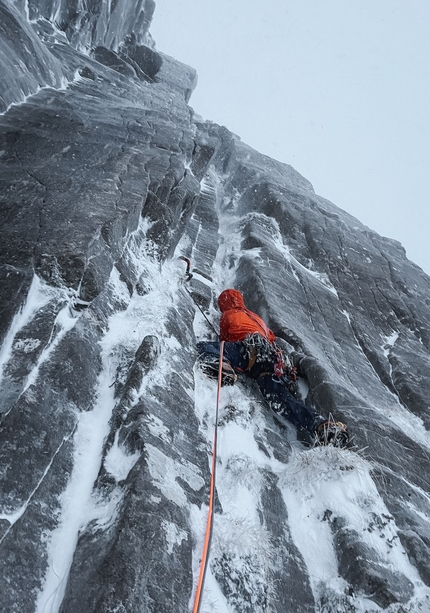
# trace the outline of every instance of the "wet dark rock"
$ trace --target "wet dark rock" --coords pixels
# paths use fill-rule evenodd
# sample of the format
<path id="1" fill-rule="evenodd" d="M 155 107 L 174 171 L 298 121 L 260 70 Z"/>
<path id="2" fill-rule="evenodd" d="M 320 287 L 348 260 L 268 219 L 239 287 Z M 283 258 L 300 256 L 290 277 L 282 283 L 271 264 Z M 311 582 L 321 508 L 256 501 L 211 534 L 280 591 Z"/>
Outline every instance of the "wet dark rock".
<path id="1" fill-rule="evenodd" d="M 212 412 L 205 399 L 216 388 L 198 389 L 201 373 L 194 374 L 197 338 L 215 339 L 218 324 L 217 293 L 232 284 L 244 293 L 247 306 L 265 318 L 287 348 L 300 354 L 300 374 L 307 382 L 306 401 L 322 414 L 346 421 L 356 450 L 368 460 L 376 490 L 369 493 L 368 530 L 380 533 L 385 548 L 397 547 L 410 573 L 389 567 L 385 553 L 369 547 L 345 515 L 341 520 L 330 510 L 319 520 L 331 536 L 345 592 L 310 574 L 307 555 L 287 512 L 280 475 L 300 448 L 293 429 L 272 417 L 254 382 L 240 380 L 223 407 L 219 426 L 224 436 L 233 427 L 252 437 L 258 464 L 242 450 L 237 457 L 219 451 L 218 463 L 227 476 L 234 463 L 254 471 L 244 485 L 255 498 L 255 531 L 265 537 L 264 554 L 247 542 L 237 547 L 216 533 L 211 572 L 229 606 L 241 611 L 354 611 L 364 597 L 383 609 L 413 612 L 428 608 L 430 549 L 430 487 L 428 482 L 430 363 L 430 278 L 408 259 L 400 243 L 383 238 L 320 196 L 293 168 L 255 152 L 226 128 L 201 120 L 187 104 L 198 79 L 193 69 L 156 50 L 148 30 L 155 5 L 152 0 L 74 3 L 69 1 L 21 0 L 0 5 L 0 205 L 2 213 L 0 233 L 0 610 L 19 613 L 34 611 L 48 575 L 57 582 L 55 608 L 65 613 L 187 611 L 193 591 L 200 533 L 209 494 Z M 89 510 L 73 537 L 68 570 L 60 577 L 50 561 L 52 536 L 62 529 L 65 493 L 77 481 L 76 466 L 87 440 L 91 443 L 90 482 L 80 504 Z M 219 482 L 215 499 L 215 520 L 228 523 L 235 482 L 227 493 Z M 333 476 L 348 490 L 347 473 L 355 463 L 349 459 Z M 186 264 L 178 256 L 191 258 L 191 280 L 185 281 Z"/>
<path id="2" fill-rule="evenodd" d="M 1 47 L 0 64 L 2 77 L 0 85 L 0 112 L 4 111 L 10 104 L 22 101 L 27 96 L 35 92 L 40 87 L 48 85 L 52 87 L 61 87 L 62 70 L 61 65 L 49 52 L 33 31 L 29 23 L 21 17 L 16 8 L 2 3 L 0 7 L 0 27 Z M 15 68 L 19 61 L 19 71 Z"/>
<path id="3" fill-rule="evenodd" d="M 265 472 L 264 477 L 264 484 L 261 494 L 261 509 L 265 524 L 271 535 L 273 547 L 280 553 L 274 559 L 275 563 L 270 580 L 272 587 L 268 599 L 268 610 L 276 606 L 278 610 L 304 612 L 312 610 L 315 605 L 314 599 L 303 559 L 292 538 L 288 526 L 288 514 L 280 491 L 277 486 L 276 479 L 273 473 Z"/>
<path id="4" fill-rule="evenodd" d="M 94 57 L 96 61 L 115 70 L 120 73 L 126 76 L 132 77 L 136 77 L 136 72 L 129 63 L 122 59 L 114 52 L 104 47 L 100 46 L 94 49 Z"/>
<path id="5" fill-rule="evenodd" d="M 161 55 L 157 52 L 149 47 L 144 45 L 139 45 L 130 39 L 122 48 L 121 58 L 122 56 L 132 65 L 137 67 L 137 75 L 142 79 L 153 80 L 159 71 L 163 62 Z"/>
<path id="6" fill-rule="evenodd" d="M 339 564 L 339 573 L 352 587 L 354 593 L 362 593 L 371 600 L 384 609 L 393 603 L 406 602 L 413 595 L 413 585 L 402 573 L 393 571 L 381 564 L 375 551 L 361 541 L 358 533 L 346 527 L 341 519 L 335 518 L 331 524 L 335 535 L 334 542 Z"/>
<path id="7" fill-rule="evenodd" d="M 429 568 L 430 558 L 429 552 L 430 544 L 430 539 L 426 530 L 425 534 L 420 535 L 411 530 L 407 530 L 403 531 L 399 531 L 399 537 L 409 557 L 417 568 L 422 579 L 426 585 L 430 585 L 430 566 Z"/>

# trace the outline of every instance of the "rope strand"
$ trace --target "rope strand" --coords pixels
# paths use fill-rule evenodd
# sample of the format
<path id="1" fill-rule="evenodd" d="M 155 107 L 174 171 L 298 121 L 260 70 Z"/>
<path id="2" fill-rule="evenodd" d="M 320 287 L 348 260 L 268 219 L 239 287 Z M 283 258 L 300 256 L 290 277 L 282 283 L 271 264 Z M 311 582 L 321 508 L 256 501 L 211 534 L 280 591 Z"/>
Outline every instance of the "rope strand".
<path id="1" fill-rule="evenodd" d="M 205 537 L 198 581 L 194 606 L 193 613 L 198 613 L 199 611 L 204 584 L 212 535 L 213 515 L 214 507 L 216 468 L 217 444 L 217 438 L 218 422 L 220 399 L 222 380 L 222 366 L 224 350 L 224 341 L 221 341 L 220 348 L 220 357 L 218 377 L 217 397 L 215 417 L 214 435 L 212 459 L 211 474 L 209 502 L 208 516 Z"/>

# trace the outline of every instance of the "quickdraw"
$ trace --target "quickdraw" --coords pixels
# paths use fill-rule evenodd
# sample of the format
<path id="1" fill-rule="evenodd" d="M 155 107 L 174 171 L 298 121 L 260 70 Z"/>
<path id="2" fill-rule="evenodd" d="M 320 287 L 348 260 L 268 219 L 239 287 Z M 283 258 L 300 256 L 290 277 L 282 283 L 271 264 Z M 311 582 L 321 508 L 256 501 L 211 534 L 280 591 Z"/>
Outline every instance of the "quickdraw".
<path id="1" fill-rule="evenodd" d="M 197 302 L 192 294 L 189 290 L 185 284 L 185 289 L 195 305 L 199 310 L 209 325 L 218 337 L 219 335 L 219 331 L 217 331 L 215 327 L 204 312 L 200 305 Z M 187 266 L 185 275 L 184 282 L 187 283 L 193 278 L 193 274 L 191 272 L 191 263 L 190 259 L 184 256 L 179 256 L 179 258 L 185 262 Z"/>

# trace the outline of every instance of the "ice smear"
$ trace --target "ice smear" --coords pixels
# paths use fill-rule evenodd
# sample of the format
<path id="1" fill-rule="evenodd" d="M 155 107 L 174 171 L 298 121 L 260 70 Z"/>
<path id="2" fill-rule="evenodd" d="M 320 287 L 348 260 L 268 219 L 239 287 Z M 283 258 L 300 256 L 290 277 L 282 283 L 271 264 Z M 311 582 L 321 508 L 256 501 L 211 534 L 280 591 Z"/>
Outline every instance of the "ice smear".
<path id="1" fill-rule="evenodd" d="M 251 218 L 259 222 L 271 237 L 275 248 L 278 253 L 282 254 L 287 262 L 291 265 L 291 269 L 294 277 L 300 282 L 299 270 L 315 279 L 338 299 L 338 294 L 335 288 L 331 282 L 327 273 L 316 271 L 312 269 L 313 262 L 309 260 L 309 267 L 305 266 L 294 257 L 289 247 L 285 243 L 282 237 L 278 222 L 272 218 L 268 218 L 265 214 L 253 212 L 245 216 L 245 220 Z M 244 251 L 241 255 L 250 255 L 252 251 L 252 257 L 258 257 L 260 252 L 256 249 Z M 225 219 L 225 224 L 229 223 L 229 219 Z M 237 233 L 240 237 L 240 233 Z"/>
<path id="2" fill-rule="evenodd" d="M 169 521 L 163 520 L 162 523 L 162 527 L 164 528 L 166 537 L 167 545 L 167 550 L 169 554 L 173 554 L 174 550 L 174 547 L 180 545 L 182 541 L 188 539 L 188 535 L 185 531 L 181 529 L 175 524 Z"/>
<path id="3" fill-rule="evenodd" d="M 5 367 L 12 357 L 14 341 L 20 330 L 30 323 L 38 311 L 49 303 L 52 299 L 67 298 L 66 292 L 48 286 L 36 275 L 34 275 L 24 304 L 18 313 L 15 314 L 8 332 L 5 338 L 0 351 L 0 380 L 2 376 Z"/>
<path id="4" fill-rule="evenodd" d="M 371 467 L 368 462 L 355 453 L 330 447 L 322 447 L 293 455 L 282 476 L 280 481 L 284 498 L 288 511 L 292 536 L 305 561 L 314 593 L 318 595 L 320 582 L 340 593 L 345 589 L 344 581 L 339 577 L 337 562 L 330 525 L 330 521 L 336 517 L 345 518 L 349 527 L 360 535 L 363 542 L 377 552 L 383 564 L 405 574 L 416 586 L 421 583 L 416 569 L 411 565 L 399 540 L 395 523 L 378 492 L 370 473 Z M 357 612 L 366 610 L 366 604 L 354 599 Z"/>
<path id="5" fill-rule="evenodd" d="M 351 318 L 349 314 L 346 310 L 343 310 L 342 313 L 347 319 L 350 324 L 351 322 Z"/>
<path id="6" fill-rule="evenodd" d="M 165 497 L 181 507 L 187 506 L 187 497 L 177 480 L 177 476 L 186 481 L 193 490 L 198 491 L 204 486 L 204 482 L 201 476 L 197 474 L 195 466 L 177 462 L 152 445 L 147 444 L 145 448 L 147 455 L 147 464 L 154 484 L 162 492 Z"/>
<path id="7" fill-rule="evenodd" d="M 74 428 L 71 434 L 63 438 L 63 440 L 53 455 L 50 461 L 46 467 L 39 481 L 24 504 L 19 509 L 12 513 L 0 513 L 0 519 L 7 520 L 10 525 L 0 540 L 0 544 L 9 532 L 11 527 L 20 519 L 25 512 L 33 497 L 49 471 L 57 455 L 62 448 L 65 442 L 67 442 L 73 434 L 75 430 Z"/>
<path id="8" fill-rule="evenodd" d="M 24 393 L 36 380 L 38 376 L 40 368 L 44 362 L 46 362 L 67 333 L 74 327 L 79 317 L 73 316 L 69 303 L 66 306 L 62 308 L 56 317 L 51 338 L 49 342 L 40 355 L 36 364 L 28 376 L 23 391 Z"/>
<path id="9" fill-rule="evenodd" d="M 385 357 L 389 357 L 390 351 L 394 346 L 399 337 L 399 333 L 398 332 L 394 332 L 389 336 L 384 337 L 384 342 L 381 348 L 383 349 L 384 355 Z"/>
<path id="10" fill-rule="evenodd" d="M 114 442 L 106 455 L 104 463 L 104 466 L 107 472 L 113 476 L 117 482 L 119 482 L 126 479 L 131 469 L 133 468 L 141 454 L 137 452 L 131 455 L 126 453 L 125 449 L 120 446 L 118 441 L 119 435 L 119 431 L 116 431 Z"/>
<path id="11" fill-rule="evenodd" d="M 108 291 L 117 296 L 120 302 L 128 305 L 125 309 L 112 315 L 109 320 L 108 328 L 101 342 L 102 369 L 99 375 L 95 403 L 92 409 L 79 415 L 74 441 L 74 467 L 67 487 L 60 498 L 61 510 L 57 528 L 48 537 L 48 567 L 42 589 L 38 596 L 36 613 L 56 613 L 61 606 L 74 553 L 80 532 L 92 521 L 96 520 L 101 525 L 106 525 L 114 520 L 122 492 L 117 489 L 109 500 L 99 500 L 93 496 L 94 483 L 100 470 L 104 443 L 109 432 L 109 421 L 116 402 L 112 383 L 117 375 L 118 359 L 123 353 L 132 354 L 137 350 L 145 336 L 152 334 L 158 337 L 164 351 L 170 351 L 164 320 L 180 294 L 177 285 L 174 264 L 168 262 L 161 266 L 157 260 L 151 257 L 151 245 L 142 238 L 145 232 L 145 224 L 143 220 L 137 232 L 130 237 L 123 255 L 135 269 L 143 275 L 149 292 L 143 296 L 136 293 L 131 297 L 116 268 L 112 269 Z M 129 456 L 116 444 L 107 459 L 107 466 L 118 480 L 125 477 L 138 459 L 137 454 Z M 151 383 L 164 385 L 166 373 L 171 371 L 166 359 L 142 381 L 142 390 Z M 196 489 L 200 489 L 203 484 L 202 479 L 186 466 L 169 467 Z M 63 331 L 69 321 L 63 313 L 60 318 Z M 119 459 L 119 464 L 114 468 L 113 463 Z M 158 450 L 151 455 L 153 459 Z"/>

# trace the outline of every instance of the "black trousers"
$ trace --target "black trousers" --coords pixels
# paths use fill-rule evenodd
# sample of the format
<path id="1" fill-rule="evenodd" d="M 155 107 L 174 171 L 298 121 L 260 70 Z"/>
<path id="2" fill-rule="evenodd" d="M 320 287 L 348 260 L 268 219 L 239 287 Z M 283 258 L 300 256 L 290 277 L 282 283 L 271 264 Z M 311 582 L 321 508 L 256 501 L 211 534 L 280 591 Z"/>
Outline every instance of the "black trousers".
<path id="1" fill-rule="evenodd" d="M 290 393 L 282 379 L 271 373 L 267 374 L 267 362 L 262 373 L 258 363 L 248 370 L 248 359 L 243 344 L 239 342 L 225 342 L 224 349 L 224 359 L 229 361 L 234 370 L 256 380 L 260 390 L 270 407 L 277 415 L 288 420 L 298 428 L 303 430 L 312 438 L 314 437 L 316 425 L 322 420 L 312 408 L 301 403 Z M 214 355 L 220 357 L 220 342 L 200 342 L 196 345 L 203 360 L 205 355 Z M 274 369 L 274 364 L 270 367 Z"/>

